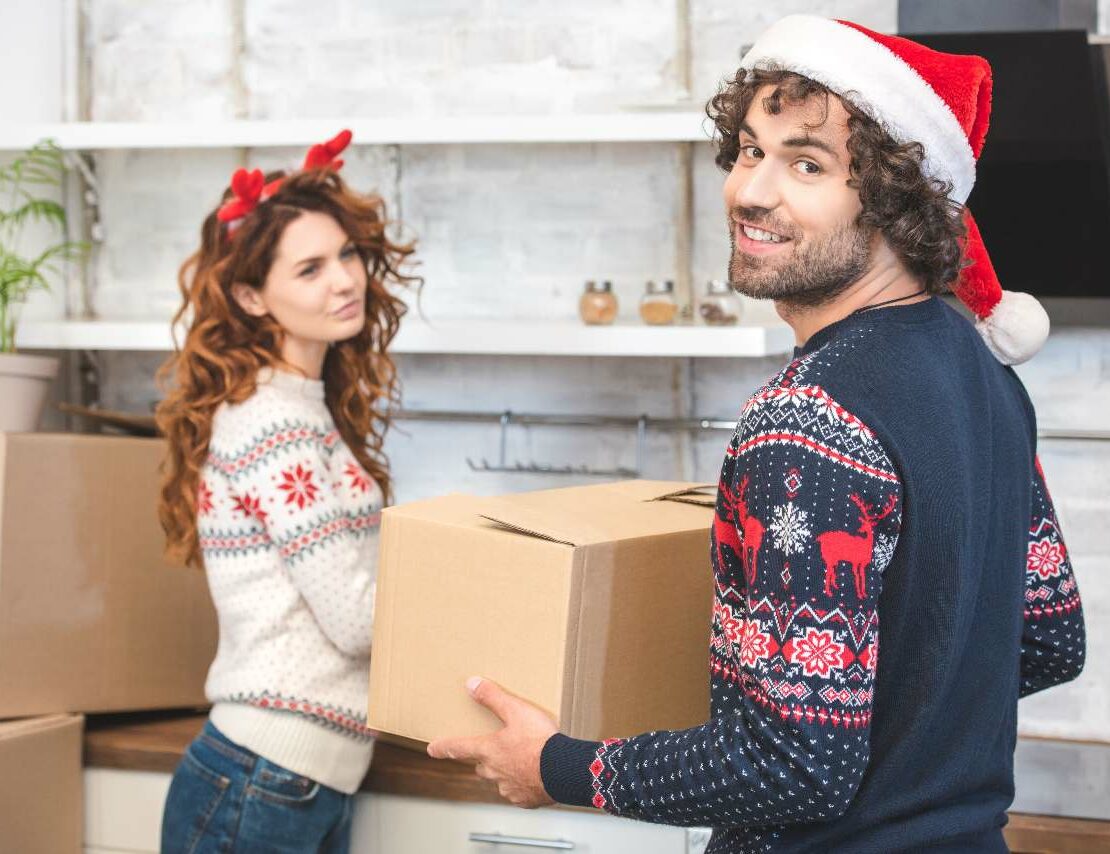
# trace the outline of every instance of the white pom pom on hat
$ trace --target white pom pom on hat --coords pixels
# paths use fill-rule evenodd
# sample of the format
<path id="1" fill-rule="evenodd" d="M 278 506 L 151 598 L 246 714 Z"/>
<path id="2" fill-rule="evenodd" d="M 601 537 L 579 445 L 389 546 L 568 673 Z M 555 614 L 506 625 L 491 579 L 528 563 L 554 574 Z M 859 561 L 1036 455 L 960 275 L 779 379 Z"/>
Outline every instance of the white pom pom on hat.
<path id="1" fill-rule="evenodd" d="M 905 38 L 880 34 L 853 23 L 810 15 L 790 15 L 779 20 L 764 32 L 741 61 L 742 69 L 775 66 L 816 80 L 875 119 L 897 142 L 919 142 L 926 151 L 922 166 L 926 175 L 951 184 L 950 199 L 963 206 L 975 182 L 975 164 L 983 146 L 989 124 L 992 81 L 990 65 L 980 56 L 941 53 Z M 1005 364 L 1018 364 L 1034 356 L 1048 336 L 1049 320 L 1041 304 L 1029 294 L 1003 291 L 974 220 L 964 207 L 967 234 L 964 249 L 968 264 L 962 271 L 953 291 L 977 317 L 976 326 L 992 353 Z"/>
<path id="2" fill-rule="evenodd" d="M 992 353 L 1003 363 L 1009 365 L 1019 364 L 1032 358 L 1042 346 L 1049 333 L 1049 319 L 1040 303 L 1031 295 L 1023 292 L 1003 291 L 1001 298 L 988 317 L 977 320 L 976 326 Z"/>

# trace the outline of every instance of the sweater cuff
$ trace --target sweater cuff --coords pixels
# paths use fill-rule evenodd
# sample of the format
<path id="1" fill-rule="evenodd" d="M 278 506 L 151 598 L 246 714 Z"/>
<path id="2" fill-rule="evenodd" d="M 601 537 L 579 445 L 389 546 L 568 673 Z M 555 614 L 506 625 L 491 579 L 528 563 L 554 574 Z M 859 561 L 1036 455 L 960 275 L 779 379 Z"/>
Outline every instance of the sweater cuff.
<path id="1" fill-rule="evenodd" d="M 557 732 L 549 738 L 541 752 L 540 765 L 541 778 L 547 794 L 556 802 L 568 805 L 586 807 L 594 806 L 593 776 L 590 767 L 603 743 L 570 738 Z"/>

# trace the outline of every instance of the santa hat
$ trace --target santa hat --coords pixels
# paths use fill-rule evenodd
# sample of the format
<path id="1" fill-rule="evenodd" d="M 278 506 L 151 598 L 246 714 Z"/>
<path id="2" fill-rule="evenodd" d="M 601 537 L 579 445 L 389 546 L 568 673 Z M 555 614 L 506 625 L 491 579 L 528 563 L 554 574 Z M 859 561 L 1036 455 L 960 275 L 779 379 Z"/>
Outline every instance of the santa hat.
<path id="1" fill-rule="evenodd" d="M 899 143 L 919 142 L 924 148 L 924 175 L 952 184 L 950 199 L 963 206 L 974 186 L 976 161 L 982 149 L 989 123 L 992 82 L 990 65 L 981 56 L 941 53 L 904 38 L 876 33 L 854 23 L 807 15 L 790 15 L 779 20 L 761 35 L 740 63 L 743 70 L 772 67 L 794 72 L 820 83 L 870 116 Z M 976 316 L 976 326 L 992 353 L 1005 364 L 1018 364 L 1034 356 L 1047 338 L 1050 322 L 1041 304 L 1029 294 L 1003 291 L 974 220 L 964 208 L 967 232 L 964 250 L 968 265 L 962 271 L 953 291 Z"/>

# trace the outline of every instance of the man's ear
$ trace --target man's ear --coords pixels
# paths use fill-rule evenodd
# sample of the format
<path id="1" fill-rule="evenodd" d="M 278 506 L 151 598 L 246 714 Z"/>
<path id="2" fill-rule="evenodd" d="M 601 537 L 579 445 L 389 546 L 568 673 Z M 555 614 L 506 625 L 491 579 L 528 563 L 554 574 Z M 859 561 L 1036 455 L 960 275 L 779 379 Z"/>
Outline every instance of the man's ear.
<path id="1" fill-rule="evenodd" d="M 256 317 L 263 317 L 269 313 L 259 290 L 244 283 L 233 283 L 231 287 L 231 294 L 241 309 L 249 315 Z"/>

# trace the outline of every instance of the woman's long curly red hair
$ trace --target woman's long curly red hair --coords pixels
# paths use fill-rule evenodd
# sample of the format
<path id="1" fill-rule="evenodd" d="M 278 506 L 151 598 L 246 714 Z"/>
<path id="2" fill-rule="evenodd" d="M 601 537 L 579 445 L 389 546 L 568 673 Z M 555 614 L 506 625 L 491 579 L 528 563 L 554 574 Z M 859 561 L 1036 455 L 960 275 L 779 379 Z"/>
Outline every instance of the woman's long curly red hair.
<path id="1" fill-rule="evenodd" d="M 184 262 L 178 276 L 184 303 L 173 319 L 175 329 L 183 320 L 189 323 L 183 344 L 158 372 L 167 395 L 156 409 L 156 422 L 169 444 L 163 465 L 159 517 L 167 537 L 167 555 L 193 566 L 202 566 L 196 526 L 197 500 L 201 469 L 207 458 L 214 413 L 223 402 L 240 403 L 253 394 L 259 369 L 283 366 L 280 353 L 283 331 L 272 317 L 256 318 L 244 312 L 230 292 L 236 282 L 262 289 L 284 229 L 307 210 L 331 215 L 347 233 L 368 269 L 365 327 L 354 337 L 330 346 L 323 367 L 326 403 L 344 440 L 364 468 L 380 485 L 388 501 L 392 494 L 389 468 L 382 447 L 399 394 L 395 367 L 387 351 L 407 307 L 388 287 L 421 281 L 417 277 L 403 274 L 400 268 L 413 251 L 413 244 L 398 244 L 388 239 L 384 201 L 379 195 L 354 193 L 332 169 L 316 169 L 286 176 L 278 191 L 241 220 L 232 236 L 214 211 L 203 222 L 200 249 Z M 266 175 L 267 183 L 284 175 L 280 172 Z"/>

